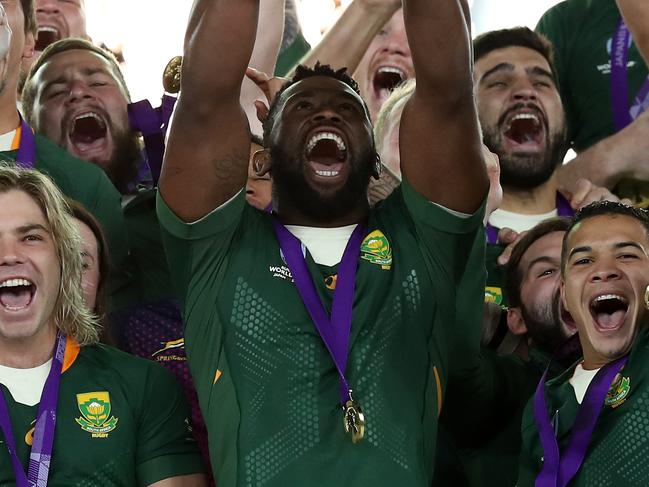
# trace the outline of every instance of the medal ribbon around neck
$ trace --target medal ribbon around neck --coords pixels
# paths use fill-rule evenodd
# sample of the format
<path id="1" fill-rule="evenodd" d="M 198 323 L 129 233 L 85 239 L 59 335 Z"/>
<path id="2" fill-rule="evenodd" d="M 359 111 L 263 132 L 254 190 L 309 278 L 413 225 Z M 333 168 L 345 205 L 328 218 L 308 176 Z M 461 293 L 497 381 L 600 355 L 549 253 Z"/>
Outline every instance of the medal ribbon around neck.
<path id="1" fill-rule="evenodd" d="M 16 487 L 46 487 L 49 473 L 56 422 L 56 412 L 61 374 L 63 364 L 66 342 L 66 336 L 58 331 L 51 368 L 43 389 L 37 415 L 29 461 L 28 471 L 26 475 L 22 463 L 17 454 L 16 443 L 13 435 L 11 422 L 7 406 L 2 393 L 0 393 L 0 429 L 2 430 L 11 459 L 16 479 Z"/>
<path id="2" fill-rule="evenodd" d="M 612 40 L 611 57 L 611 98 L 614 123 L 616 131 L 620 131 L 630 124 L 642 111 L 641 109 L 634 117 L 630 112 L 630 108 L 628 100 L 628 81 L 627 72 L 629 45 L 631 38 L 631 34 L 623 19 L 621 17 Z M 647 78 L 636 95 L 636 104 L 640 107 L 649 94 L 649 78 Z"/>
<path id="3" fill-rule="evenodd" d="M 354 230 L 347 244 L 339 266 L 336 286 L 333 297 L 331 317 L 326 311 L 320 299 L 304 258 L 300 241 L 274 218 L 273 223 L 279 244 L 300 296 L 338 371 L 340 383 L 340 400 L 347 417 L 348 406 L 353 408 L 352 417 L 359 412 L 360 420 L 364 424 L 362 413 L 351 396 L 352 391 L 346 378 L 345 373 L 348 359 L 356 276 L 361 245 L 365 232 L 364 226 L 360 224 Z M 362 431 L 359 437 L 355 442 L 362 438 Z"/>
<path id="4" fill-rule="evenodd" d="M 36 162 L 36 151 L 35 138 L 31 127 L 21 118 L 21 131 L 18 151 L 16 158 L 16 163 L 24 169 L 34 169 Z"/>
<path id="5" fill-rule="evenodd" d="M 547 368 L 539 382 L 533 399 L 534 415 L 538 429 L 544 456 L 543 465 L 536 479 L 535 487 L 566 487 L 579 470 L 584 459 L 598 418 L 603 407 L 606 396 L 616 376 L 629 359 L 627 355 L 601 368 L 594 377 L 587 390 L 581 405 L 578 410 L 568 444 L 561 455 L 558 444 L 548 413 L 544 390 L 547 373 Z"/>

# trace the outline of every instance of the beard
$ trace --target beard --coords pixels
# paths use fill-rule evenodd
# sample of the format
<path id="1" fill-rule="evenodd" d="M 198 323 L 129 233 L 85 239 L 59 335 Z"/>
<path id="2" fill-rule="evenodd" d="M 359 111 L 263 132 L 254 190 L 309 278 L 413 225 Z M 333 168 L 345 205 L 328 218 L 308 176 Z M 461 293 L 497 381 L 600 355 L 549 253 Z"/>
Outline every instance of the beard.
<path id="1" fill-rule="evenodd" d="M 498 155 L 499 159 L 501 172 L 500 179 L 502 186 L 522 190 L 534 189 L 548 181 L 556 169 L 562 162 L 568 147 L 565 125 L 559 132 L 550 133 L 546 124 L 546 133 L 550 134 L 547 138 L 545 152 L 533 154 L 506 154 L 502 139 L 501 124 L 500 120 L 496 127 L 483 127 L 483 141 L 490 151 Z"/>
<path id="2" fill-rule="evenodd" d="M 367 192 L 374 162 L 377 154 L 370 148 L 364 151 L 355 163 L 351 161 L 346 162 L 352 166 L 348 178 L 343 186 L 332 194 L 323 194 L 312 188 L 306 180 L 304 173 L 304 165 L 300 158 L 292 156 L 279 145 L 272 145 L 269 150 L 272 162 L 272 194 L 273 206 L 279 209 L 286 207 L 297 208 L 317 223 L 324 223 L 344 216 L 360 205 L 368 205 Z"/>
<path id="3" fill-rule="evenodd" d="M 558 289 L 550 301 L 528 307 L 521 305 L 521 312 L 530 337 L 534 345 L 541 350 L 553 356 L 566 341 L 571 336 L 561 321 L 560 310 L 560 293 Z"/>
<path id="4" fill-rule="evenodd" d="M 132 186 L 137 178 L 138 174 L 137 162 L 141 156 L 141 150 L 138 137 L 127 131 L 119 134 L 115 134 L 115 145 L 110 159 L 107 164 L 105 169 L 109 178 L 121 194 L 125 194 L 132 190 Z"/>

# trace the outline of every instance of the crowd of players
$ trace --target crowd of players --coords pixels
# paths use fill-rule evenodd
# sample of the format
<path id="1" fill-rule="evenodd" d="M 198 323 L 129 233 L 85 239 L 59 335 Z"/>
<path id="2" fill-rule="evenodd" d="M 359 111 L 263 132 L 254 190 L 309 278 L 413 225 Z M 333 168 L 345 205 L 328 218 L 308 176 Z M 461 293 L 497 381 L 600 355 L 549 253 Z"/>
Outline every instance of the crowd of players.
<path id="1" fill-rule="evenodd" d="M 467 0 L 353 0 L 321 42 L 311 49 L 302 36 L 292 0 L 194 0 L 182 57 L 167 69 L 162 107 L 133 102 L 115 55 L 93 43 L 86 32 L 84 0 L 2 0 L 0 24 L 0 485 L 203 486 L 367 485 L 432 486 L 645 486 L 649 481 L 649 383 L 644 383 L 649 333 L 649 135 L 649 4 L 643 0 L 564 0 L 544 14 L 535 31 L 517 26 L 472 37 Z M 571 147 L 577 157 L 563 163 Z"/>

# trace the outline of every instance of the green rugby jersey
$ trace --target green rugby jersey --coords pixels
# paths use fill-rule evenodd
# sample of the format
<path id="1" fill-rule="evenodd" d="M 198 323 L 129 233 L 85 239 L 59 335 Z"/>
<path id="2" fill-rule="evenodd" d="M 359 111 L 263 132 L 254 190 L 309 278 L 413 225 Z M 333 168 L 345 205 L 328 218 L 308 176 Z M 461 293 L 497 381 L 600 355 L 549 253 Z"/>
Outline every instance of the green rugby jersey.
<path id="1" fill-rule="evenodd" d="M 475 306 L 482 306 L 484 287 L 484 239 L 481 210 L 469 218 L 459 218 L 429 202 L 405 183 L 370 213 L 357 273 L 347 378 L 365 412 L 367 427 L 365 440 L 354 445 L 344 433 L 337 371 L 293 284 L 289 270 L 282 258 L 269 215 L 246 204 L 243 191 L 232 201 L 194 224 L 183 224 L 158 197 L 158 211 L 172 274 L 183 292 L 186 351 L 209 434 L 211 460 L 219 487 L 308 485 L 313 486 L 352 485 L 429 487 L 432 479 L 438 415 L 446 385 L 451 340 L 464 334 L 455 325 L 456 287 L 466 269 L 478 282 Z M 316 265 L 307 250 L 306 260 L 320 297 L 329 311 L 337 268 Z"/>
<path id="2" fill-rule="evenodd" d="M 581 152 L 603 139 L 615 133 L 611 100 L 611 51 L 612 41 L 620 15 L 615 0 L 566 0 L 553 7 L 544 14 L 537 26 L 536 30 L 547 36 L 554 46 L 554 58 L 558 75 L 559 86 L 566 114 L 570 140 L 574 142 L 575 151 Z M 631 103 L 649 74 L 648 70 L 636 46 L 632 44 L 629 50 L 627 71 L 629 92 L 628 98 Z M 628 180 L 621 183 L 618 193 L 638 200 L 649 196 L 649 185 Z"/>
<path id="3" fill-rule="evenodd" d="M 35 168 L 49 176 L 66 196 L 83 204 L 97 219 L 101 224 L 107 238 L 112 262 L 118 272 L 113 273 L 111 287 L 111 299 L 120 300 L 115 294 L 125 286 L 127 279 L 125 272 L 128 249 L 128 241 L 124 227 L 124 220 L 121 208 L 121 196 L 101 168 L 93 164 L 79 160 L 60 147 L 41 135 L 35 133 L 36 155 L 36 163 Z M 0 161 L 15 161 L 18 150 L 0 151 Z"/>
<path id="4" fill-rule="evenodd" d="M 192 437 L 187 408 L 178 386 L 172 376 L 158 365 L 132 356 L 103 345 L 80 347 L 68 339 L 59 394 L 55 435 L 48 487 L 118 487 L 145 486 L 166 478 L 202 472 L 203 468 L 196 444 Z M 38 405 L 30 406 L 16 403 L 3 385 L 1 389 L 8 407 L 19 456 L 27 468 Z M 15 486 L 13 468 L 4 441 L 0 441 L 0 487 Z M 101 413 L 96 413 L 92 406 L 101 408 Z"/>
<path id="5" fill-rule="evenodd" d="M 609 405 L 604 406 L 596 424 L 585 458 L 580 470 L 569 485 L 573 487 L 646 487 L 649 483 L 649 396 L 649 379 L 647 372 L 647 363 L 649 359 L 649 331 L 641 330 L 633 345 L 628 362 L 621 372 L 621 377 L 629 379 L 628 386 L 622 382 L 613 385 L 609 394 Z M 579 406 L 572 386 L 568 382 L 574 372 L 576 364 L 563 374 L 546 384 L 545 391 L 548 410 L 553 423 L 558 416 L 558 441 L 561 452 L 566 447 Z M 543 455 L 537 426 L 534 420 L 531 400 L 524 410 L 522 426 L 522 446 L 519 473 L 518 487 L 533 486 L 542 464 L 541 459 Z"/>

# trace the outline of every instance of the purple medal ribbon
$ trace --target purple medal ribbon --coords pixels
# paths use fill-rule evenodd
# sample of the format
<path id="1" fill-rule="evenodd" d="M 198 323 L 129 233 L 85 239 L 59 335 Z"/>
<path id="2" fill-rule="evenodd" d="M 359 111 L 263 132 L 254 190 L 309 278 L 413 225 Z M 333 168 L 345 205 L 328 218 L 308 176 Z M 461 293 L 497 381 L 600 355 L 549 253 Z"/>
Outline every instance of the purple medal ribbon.
<path id="1" fill-rule="evenodd" d="M 631 34 L 622 17 L 618 23 L 615 33 L 612 40 L 613 43 L 611 51 L 611 97 L 612 103 L 613 119 L 616 131 L 620 131 L 627 126 L 644 111 L 643 103 L 649 94 L 649 77 L 643 84 L 635 98 L 633 114 L 632 116 L 628 100 L 628 83 L 627 72 L 629 45 L 631 40 Z"/>
<path id="2" fill-rule="evenodd" d="M 47 487 L 52 452 L 56 421 L 56 412 L 60 382 L 66 343 L 66 336 L 60 332 L 58 332 L 51 368 L 42 393 L 35 424 L 31 451 L 29 461 L 28 471 L 26 475 L 17 453 L 15 440 L 13 435 L 11 422 L 7 406 L 2 394 L 0 392 L 0 425 L 12 462 L 15 474 L 17 487 Z"/>
<path id="3" fill-rule="evenodd" d="M 361 245 L 365 232 L 364 226 L 359 224 L 353 232 L 346 246 L 338 271 L 338 275 L 332 303 L 331 318 L 327 313 L 319 297 L 303 256 L 301 242 L 274 218 L 273 223 L 279 244 L 294 281 L 299 294 L 336 366 L 340 380 L 340 388 L 341 406 L 351 399 L 351 390 L 345 375 L 348 357 L 356 274 L 358 266 L 358 259 Z"/>
<path id="4" fill-rule="evenodd" d="M 28 169 L 34 169 L 36 162 L 36 148 L 34 135 L 31 128 L 21 117 L 21 132 L 18 151 L 16 158 L 16 163 L 23 168 Z"/>
<path id="5" fill-rule="evenodd" d="M 558 443 L 549 416 L 544 391 L 547 368 L 538 385 L 533 399 L 534 415 L 538 428 L 544 457 L 542 468 L 536 479 L 535 487 L 565 487 L 578 472 L 584 460 L 595 425 L 603 407 L 606 396 L 616 376 L 629 359 L 625 356 L 601 368 L 594 377 L 578 410 L 569 440 L 564 452 L 560 454 Z"/>
<path id="6" fill-rule="evenodd" d="M 570 205 L 568 201 L 562 194 L 557 192 L 556 200 L 556 204 L 557 212 L 558 216 L 566 216 L 571 217 L 574 215 L 574 211 Z M 485 231 L 487 240 L 487 243 L 494 245 L 498 244 L 498 234 L 500 229 L 495 227 L 488 222 L 485 227 Z"/>
<path id="7" fill-rule="evenodd" d="M 162 98 L 162 103 L 160 107 L 154 109 L 148 100 L 143 100 L 128 105 L 128 113 L 130 125 L 132 130 L 141 132 L 144 140 L 148 163 L 154 183 L 156 186 L 160 176 L 165 148 L 165 135 L 177 98 L 166 94 Z"/>

